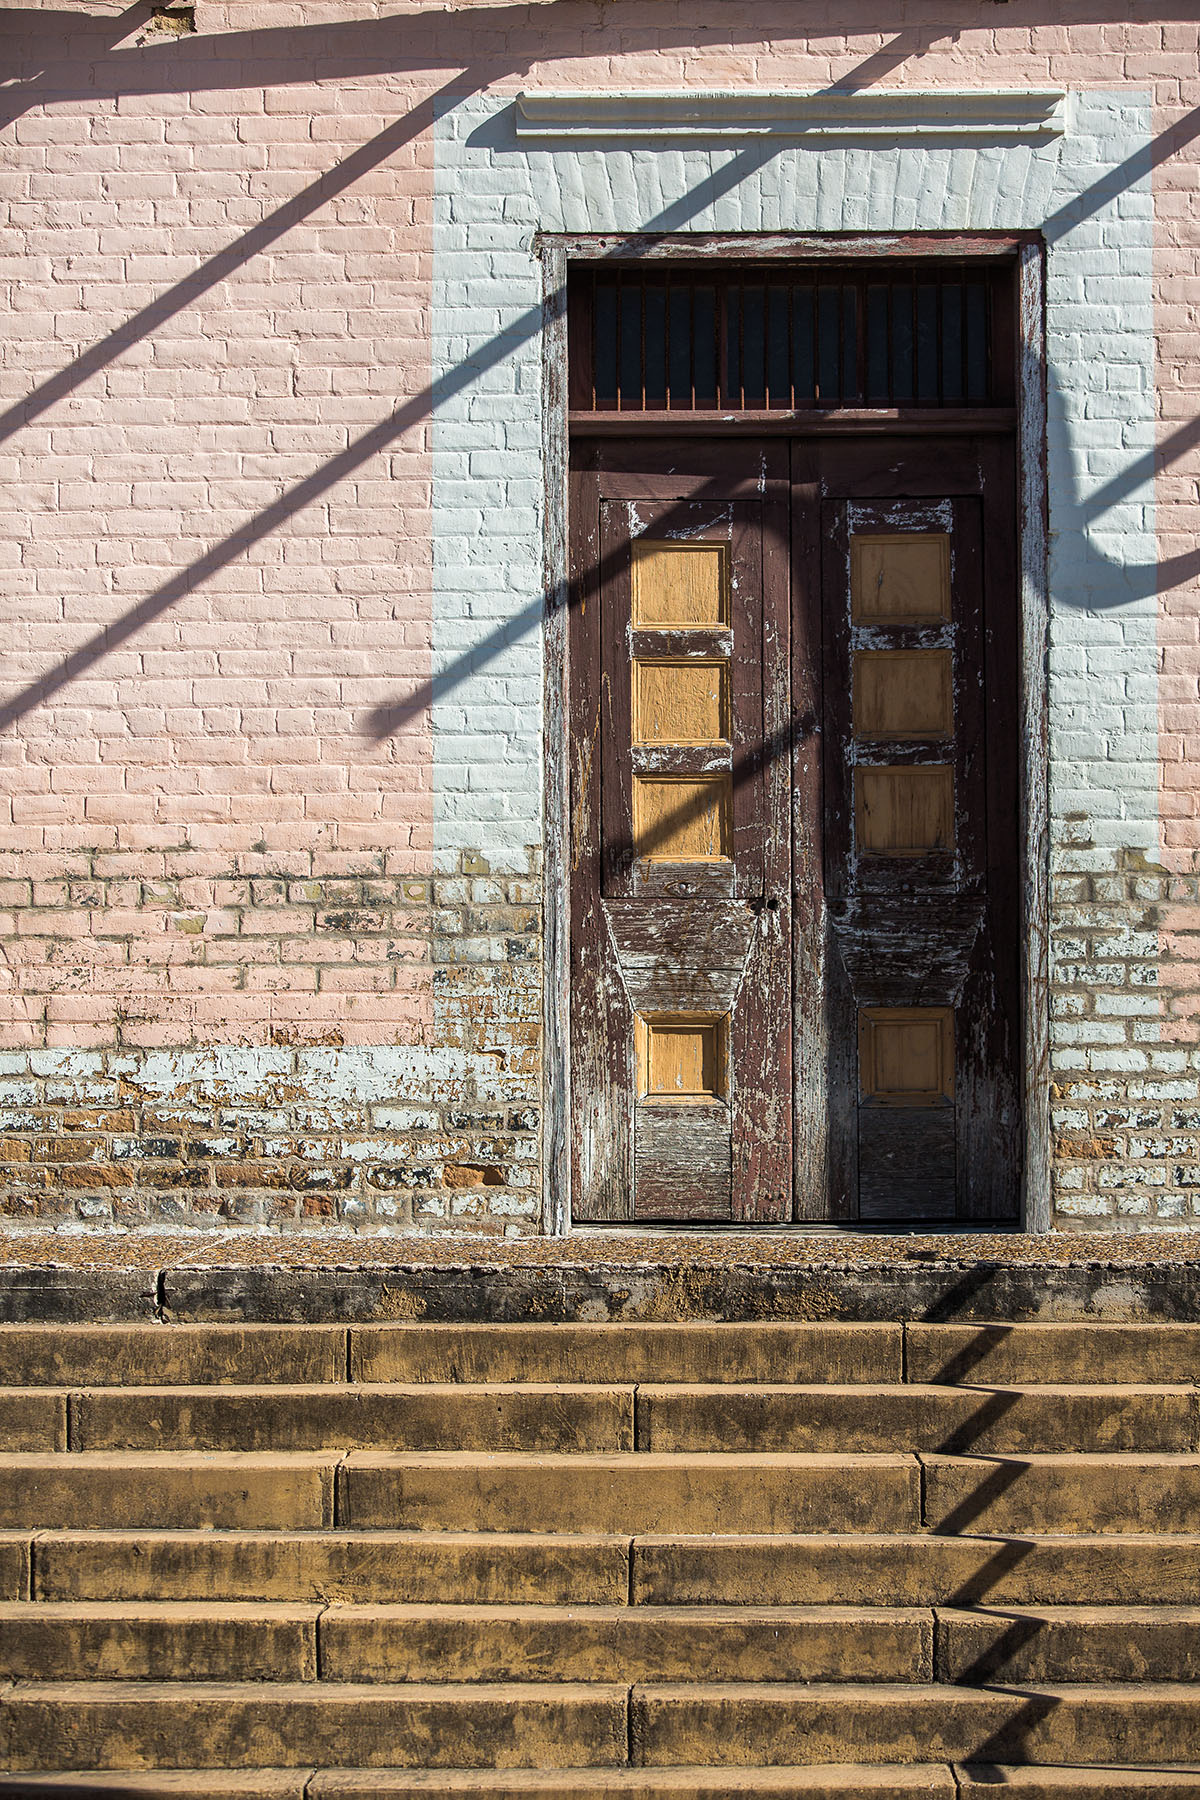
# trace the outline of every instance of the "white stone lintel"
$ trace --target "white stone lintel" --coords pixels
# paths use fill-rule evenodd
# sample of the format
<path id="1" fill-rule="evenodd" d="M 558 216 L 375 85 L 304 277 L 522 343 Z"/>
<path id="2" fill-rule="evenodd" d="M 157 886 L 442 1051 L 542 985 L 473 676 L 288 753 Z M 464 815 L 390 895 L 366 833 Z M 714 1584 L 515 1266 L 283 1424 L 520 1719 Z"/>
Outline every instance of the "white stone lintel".
<path id="1" fill-rule="evenodd" d="M 684 137 L 884 138 L 890 141 L 917 138 L 963 138 L 978 141 L 1061 136 L 1066 128 L 1066 93 L 1060 90 L 919 91 L 915 90 L 673 91 L 648 89 L 615 93 L 584 90 L 526 91 L 516 96 L 515 121 L 516 136 L 527 139 L 586 139 Z"/>

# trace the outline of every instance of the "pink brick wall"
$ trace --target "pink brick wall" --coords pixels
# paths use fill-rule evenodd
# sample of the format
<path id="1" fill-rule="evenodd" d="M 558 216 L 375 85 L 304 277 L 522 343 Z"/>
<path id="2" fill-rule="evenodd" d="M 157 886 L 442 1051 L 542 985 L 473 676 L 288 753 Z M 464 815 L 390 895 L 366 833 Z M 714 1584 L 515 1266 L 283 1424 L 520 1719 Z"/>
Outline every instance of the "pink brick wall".
<path id="1" fill-rule="evenodd" d="M 0 471 L 15 524 L 0 546 L 4 649 L 0 704 L 0 1044 L 101 1052 L 162 1046 L 446 1043 L 513 1056 L 527 1095 L 536 1092 L 536 979 L 471 1026 L 466 1002 L 439 1019 L 434 997 L 459 933 L 536 936 L 536 888 L 435 891 L 427 682 L 432 618 L 428 409 L 433 107 L 439 94 L 524 86 L 1067 86 L 1153 92 L 1157 208 L 1158 539 L 1168 572 L 1160 607 L 1163 869 L 1128 868 L 1105 903 L 1160 938 L 1161 1032 L 1195 1058 L 1200 989 L 1200 788 L 1195 765 L 1200 669 L 1197 595 L 1200 439 L 1196 425 L 1199 28 L 1145 6 L 995 6 L 988 0 L 928 0 L 897 13 L 870 0 L 824 3 L 636 0 L 424 8 L 352 0 L 198 3 L 195 36 L 150 36 L 143 13 L 63 1 L 0 15 L 2 291 Z M 1200 1170 L 1195 1124 L 1167 1100 L 1121 1115 L 1096 1088 L 1060 1147 L 1069 1192 L 1101 1193 L 1094 1166 L 1107 1158 Z M 376 740 L 371 711 L 411 696 L 417 712 L 402 732 Z M 454 1168 L 471 1165 L 469 1136 L 451 1142 L 441 1113 L 424 1125 Z M 489 1215 L 477 1195 L 456 1216 Z"/>
<path id="2" fill-rule="evenodd" d="M 2 371 L 7 435 L 0 457 L 21 517 L 4 547 L 4 795 L 0 817 L 0 1031 L 10 1046 L 269 1042 L 282 1036 L 371 1043 L 417 1038 L 430 1018 L 430 788 L 427 704 L 403 735 L 377 741 L 365 725 L 374 706 L 420 691 L 429 672 L 429 474 L 426 414 L 430 183 L 427 117 L 408 79 L 314 83 L 323 59 L 290 52 L 283 8 L 201 12 L 199 36 L 139 40 L 101 10 L 73 8 L 10 16 L 2 62 L 50 101 L 24 105 L 6 131 L 4 190 L 10 234 Z M 12 431 L 31 392 L 29 423 Z"/>

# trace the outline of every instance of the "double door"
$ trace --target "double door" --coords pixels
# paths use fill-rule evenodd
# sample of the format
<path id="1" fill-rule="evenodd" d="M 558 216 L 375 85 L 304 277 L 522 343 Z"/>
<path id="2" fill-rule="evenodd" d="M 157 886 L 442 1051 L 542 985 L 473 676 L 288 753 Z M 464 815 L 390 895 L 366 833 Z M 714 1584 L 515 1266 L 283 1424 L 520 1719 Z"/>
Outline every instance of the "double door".
<path id="1" fill-rule="evenodd" d="M 1012 447 L 1002 435 L 895 436 L 869 438 L 587 439 L 574 445 L 571 492 L 570 769 L 572 1211 L 577 1220 L 1003 1222 L 1016 1219 L 1020 1184 L 1017 691 Z"/>

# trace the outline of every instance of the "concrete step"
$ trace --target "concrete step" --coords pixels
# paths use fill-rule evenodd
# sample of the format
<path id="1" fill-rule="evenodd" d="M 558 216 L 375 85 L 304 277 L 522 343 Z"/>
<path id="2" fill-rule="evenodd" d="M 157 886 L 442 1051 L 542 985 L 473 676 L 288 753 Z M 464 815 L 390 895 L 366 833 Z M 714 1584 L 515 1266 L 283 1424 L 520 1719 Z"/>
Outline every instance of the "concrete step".
<path id="1" fill-rule="evenodd" d="M 263 1800 L 307 1800 L 310 1781 L 316 1772 L 306 1768 L 295 1769 L 234 1771 L 212 1769 L 131 1771 L 95 1770 L 57 1774 L 0 1775 L 0 1800 L 38 1800 L 39 1796 L 64 1800 L 171 1800 Z"/>
<path id="2" fill-rule="evenodd" d="M 1069 1605 L 1083 1596 L 1102 1596 L 1109 1605 L 1200 1605 L 1200 1536 L 1142 1534 L 944 1537 L 921 1534 L 619 1534 L 331 1529 L 271 1532 L 251 1530 L 45 1531 L 38 1534 L 33 1594 L 46 1600 L 248 1600 L 316 1602 L 599 1605 L 633 1601 L 646 1605 Z M 5 1598 L 18 1601 L 30 1595 L 30 1534 L 0 1540 Z"/>
<path id="3" fill-rule="evenodd" d="M 818 1525 L 840 1529 L 912 1530 L 920 1521 L 920 1480 L 916 1460 L 905 1456 L 707 1455 L 634 1454 L 621 1456 L 438 1452 L 411 1454 L 351 1452 L 339 1467 L 339 1521 L 356 1527 L 401 1526 L 417 1529 L 514 1530 L 524 1523 L 555 1531 L 706 1531 L 752 1529 L 795 1531 Z"/>
<path id="4" fill-rule="evenodd" d="M 967 1535 L 951 1537 L 915 1534 L 728 1534 L 692 1537 L 674 1533 L 640 1536 L 633 1539 L 630 1596 L 637 1604 L 704 1604 L 1037 1605 L 1071 1604 L 1082 1596 L 1101 1596 L 1110 1604 L 1200 1604 L 1200 1534 L 1127 1534 Z"/>
<path id="5" fill-rule="evenodd" d="M 124 1325 L 50 1324 L 0 1326 L 0 1387 L 150 1385 L 345 1381 L 347 1372 L 347 1328 L 343 1326 L 141 1324 Z"/>
<path id="6" fill-rule="evenodd" d="M 851 1443 L 860 1452 L 1051 1451 L 1185 1453 L 1197 1448 L 1200 1402 L 1192 1387 L 1040 1387 L 980 1389 L 868 1384 L 799 1386 L 713 1384 L 638 1387 L 635 1430 L 639 1450 L 694 1452 L 717 1450 L 836 1452 Z M 333 1448 L 582 1450 L 616 1451 L 634 1448 L 634 1386 L 427 1383 L 410 1384 L 133 1387 L 85 1390 L 71 1395 L 71 1440 L 73 1449 L 273 1450 Z M 0 1435 L 4 1433 L 6 1401 L 13 1406 L 13 1430 L 28 1439 L 9 1448 L 64 1448 L 64 1395 L 50 1389 L 0 1392 Z"/>
<path id="7" fill-rule="evenodd" d="M 1193 1532 L 1200 1517 L 1200 1456 L 1068 1454 L 1060 1455 L 925 1457 L 925 1522 L 932 1530 L 945 1534 L 1002 1532 Z"/>
<path id="8" fill-rule="evenodd" d="M 103 1525 L 109 1527 L 222 1527 L 293 1528 L 332 1525 L 336 1455 L 208 1453 L 91 1453 L 62 1455 L 0 1455 L 0 1527 L 38 1529 Z"/>
<path id="9" fill-rule="evenodd" d="M 1041 1685 L 1015 1688 L 864 1684 L 758 1685 L 684 1683 L 634 1688 L 630 1704 L 634 1761 L 650 1766 L 743 1764 L 854 1761 L 913 1763 L 994 1761 L 1076 1766 L 1119 1761 L 1144 1764 L 1200 1761 L 1200 1688 L 1193 1684 Z"/>
<path id="10" fill-rule="evenodd" d="M 326 1383 L 307 1385 L 136 1388 L 88 1391 L 72 1396 L 72 1443 L 78 1449 L 201 1449 L 254 1451 L 388 1446 L 397 1449 L 519 1449 L 527 1451 L 620 1451 L 633 1449 L 633 1387 L 535 1384 L 491 1386 L 423 1383 L 362 1386 Z"/>
<path id="11" fill-rule="evenodd" d="M 270 1386 L 174 1386 L 73 1391 L 42 1389 L 0 1390 L 0 1451 L 64 1450 L 70 1400 L 72 1449 L 301 1449 L 375 1447 L 419 1448 L 633 1449 L 635 1388 L 578 1384 L 278 1384 Z M 852 1441 L 860 1452 L 1102 1452 L 1188 1453 L 1200 1442 L 1200 1396 L 1185 1387 L 1044 1386 L 983 1389 L 864 1384 L 803 1387 L 725 1384 L 698 1386 L 646 1384 L 637 1389 L 637 1448 L 645 1450 L 835 1450 Z"/>
<path id="12" fill-rule="evenodd" d="M 667 1681 L 695 1679 L 719 1681 L 808 1680 L 932 1680 L 933 1615 L 921 1610 L 804 1607 L 644 1608 L 626 1606 L 480 1608 L 400 1605 L 328 1609 L 319 1621 L 323 1676 L 333 1681 Z"/>
<path id="13" fill-rule="evenodd" d="M 419 1605 L 333 1606 L 198 1602 L 90 1602 L 0 1604 L 0 1680 L 316 1680 L 348 1683 L 369 1681 L 508 1682 L 679 1680 L 862 1679 L 933 1680 L 934 1619 L 930 1611 L 870 1608 L 681 1608 Z"/>
<path id="14" fill-rule="evenodd" d="M 627 1703 L 635 1762 L 644 1767 L 760 1767 L 766 1754 L 781 1764 L 978 1762 L 989 1756 L 1024 1764 L 1112 1764 L 1117 1753 L 1140 1766 L 1200 1761 L 1200 1692 L 1194 1684 L 1081 1685 L 978 1689 L 910 1684 L 668 1684 L 627 1687 L 604 1684 L 493 1685 L 66 1682 L 18 1684 L 8 1689 L 0 1722 L 0 1755 L 9 1771 L 195 1767 L 502 1768 L 606 1767 L 625 1764 Z"/>
<path id="15" fill-rule="evenodd" d="M 706 1769 L 695 1767 L 609 1771 L 536 1771 L 514 1775 L 463 1771 L 447 1773 L 329 1771 L 318 1774 L 308 1791 L 311 1800 L 371 1800 L 378 1795 L 420 1795 L 425 1800 L 450 1800 L 473 1792 L 494 1800 L 521 1800 L 534 1795 L 555 1800 L 595 1800 L 596 1795 L 615 1795 L 624 1800 L 725 1800 L 725 1796 L 770 1796 L 772 1800 L 844 1800 L 867 1795 L 873 1800 L 906 1800 L 919 1794 L 937 1800 L 1000 1800 L 996 1786 L 1013 1785 L 1025 1800 L 1083 1800 L 1083 1796 L 1135 1797 L 1139 1800 L 1180 1800 L 1181 1793 L 1200 1793 L 1200 1771 L 1071 1769 L 1014 1770 L 930 1764 L 902 1765 L 825 1765 L 803 1767 Z"/>
<path id="16" fill-rule="evenodd" d="M 425 1800 L 458 1800 L 464 1795 L 483 1795 L 489 1800 L 595 1800 L 601 1795 L 621 1796 L 621 1800 L 725 1800 L 726 1796 L 769 1796 L 771 1800 L 845 1800 L 864 1794 L 875 1800 L 955 1800 L 956 1787 L 949 1767 L 842 1767 L 710 1771 L 696 1768 L 668 1770 L 592 1769 L 399 1771 L 395 1770 L 102 1772 L 79 1775 L 0 1778 L 0 1800 L 34 1800 L 37 1795 L 108 1796 L 145 1800 L 257 1800 L 374 1800 L 383 1796 L 421 1796 Z"/>
<path id="17" fill-rule="evenodd" d="M 317 1677 L 317 1621 L 322 1609 L 315 1605 L 306 1606 L 237 1602 L 39 1602 L 0 1605 L 0 1680 L 134 1680 L 314 1681 Z"/>
<path id="18" fill-rule="evenodd" d="M 703 1769 L 695 1766 L 657 1769 L 504 1772 L 327 1771 L 319 1773 L 307 1792 L 312 1800 L 373 1800 L 377 1796 L 421 1796 L 425 1800 L 453 1800 L 465 1794 L 481 1794 L 489 1800 L 525 1800 L 526 1795 L 556 1800 L 595 1800 L 598 1795 L 620 1796 L 622 1800 L 725 1800 L 726 1796 L 763 1795 L 775 1800 L 844 1800 L 867 1795 L 873 1800 L 907 1800 L 916 1794 L 938 1800 L 1000 1800 L 996 1787 L 1012 1785 L 1024 1800 L 1083 1800 L 1084 1795 L 1107 1796 L 1109 1800 L 1179 1800 L 1182 1793 L 1200 1793 L 1200 1770 L 1063 1769 L 1014 1770 L 991 1766 L 825 1764 L 795 1767 Z"/>
<path id="19" fill-rule="evenodd" d="M 1200 1403 L 1193 1387 L 1034 1386 L 999 1388 L 893 1385 L 755 1386 L 643 1384 L 637 1394 L 637 1448 L 664 1451 L 833 1451 L 852 1445 L 858 1452 L 919 1451 L 947 1453 L 1057 1451 L 1183 1453 L 1196 1450 Z"/>
<path id="20" fill-rule="evenodd" d="M 351 1375 L 356 1380 L 395 1382 L 438 1381 L 695 1382 L 886 1382 L 902 1380 L 903 1328 L 898 1324 L 828 1324 L 797 1322 L 665 1323 L 636 1321 L 628 1324 L 567 1325 L 491 1324 L 427 1324 L 354 1327 L 350 1335 Z"/>
<path id="21" fill-rule="evenodd" d="M 638 1321 L 602 1325 L 390 1324 L 375 1326 L 244 1324 L 0 1325 L 0 1386 L 98 1386 L 342 1381 L 351 1378 L 391 1382 L 444 1381 L 699 1382 L 892 1382 L 1013 1385 L 1052 1383 L 1173 1384 L 1191 1381 L 1200 1367 L 1200 1325 L 1075 1323 L 966 1325 L 816 1323 L 791 1321 L 680 1323 Z"/>
<path id="22" fill-rule="evenodd" d="M 1112 1323 L 1089 1322 L 964 1325 L 910 1323 L 905 1326 L 906 1380 L 918 1383 L 1021 1385 L 1031 1383 L 1171 1384 L 1193 1382 L 1200 1371 L 1200 1324 Z"/>
<path id="23" fill-rule="evenodd" d="M 452 1686 L 419 1684 L 248 1683 L 68 1682 L 16 1684 L 7 1691 L 0 1715 L 0 1765 L 11 1771 L 173 1767 L 282 1768 L 295 1766 L 531 1768 L 618 1765 L 627 1761 L 627 1687 L 594 1684 Z"/>
<path id="24" fill-rule="evenodd" d="M 340 1682 L 767 1682 L 775 1680 L 986 1683 L 1192 1681 L 1200 1668 L 1200 1607 L 1076 1606 L 996 1609 L 787 1606 L 653 1606 L 289 1605 L 240 1601 L 34 1602 L 0 1604 L 0 1680 L 316 1680 Z"/>
<path id="25" fill-rule="evenodd" d="M 65 1450 L 67 1441 L 67 1394 L 62 1391 L 33 1389 L 0 1389 L 0 1452 L 51 1452 Z"/>
<path id="26" fill-rule="evenodd" d="M 959 1683 L 1050 1681 L 1121 1682 L 1194 1682 L 1200 1674 L 1200 1607 L 1078 1604 L 1058 1607 L 1020 1608 L 940 1609 L 937 1613 L 937 1679 Z"/>
<path id="27" fill-rule="evenodd" d="M 956 1767 L 959 1800 L 998 1800 L 997 1788 L 1006 1788 L 1025 1800 L 1090 1800 L 1104 1795 L 1110 1800 L 1176 1800 L 1183 1794 L 1200 1795 L 1200 1764 L 1138 1768 L 1118 1766 L 1086 1768 L 972 1764 Z"/>
<path id="28" fill-rule="evenodd" d="M 33 1595 L 47 1600 L 184 1600 L 208 1598 L 298 1602 L 410 1600 L 414 1602 L 616 1604 L 626 1600 L 629 1580 L 629 1539 L 618 1535 L 477 1532 L 347 1531 L 167 1531 L 149 1533 L 97 1531 L 40 1533 Z M 28 1584 L 12 1597 L 29 1593 Z"/>
<path id="29" fill-rule="evenodd" d="M 1179 1800 L 1183 1794 L 1200 1792 L 1200 1768 L 1027 1768 L 992 1765 L 842 1765 L 761 1768 L 735 1768 L 482 1770 L 215 1770 L 91 1771 L 81 1774 L 0 1776 L 0 1800 L 37 1800 L 37 1796 L 70 1796 L 72 1800 L 210 1800 L 361 1800 L 387 1796 L 419 1796 L 423 1800 L 460 1800 L 463 1795 L 485 1795 L 487 1800 L 597 1800 L 597 1796 L 620 1796 L 622 1800 L 725 1800 L 726 1796 L 770 1796 L 770 1800 L 846 1800 L 861 1795 L 876 1800 L 997 1800 L 997 1787 L 1011 1788 L 1025 1800 L 1084 1800 L 1085 1796 L 1105 1796 L 1109 1800 Z"/>

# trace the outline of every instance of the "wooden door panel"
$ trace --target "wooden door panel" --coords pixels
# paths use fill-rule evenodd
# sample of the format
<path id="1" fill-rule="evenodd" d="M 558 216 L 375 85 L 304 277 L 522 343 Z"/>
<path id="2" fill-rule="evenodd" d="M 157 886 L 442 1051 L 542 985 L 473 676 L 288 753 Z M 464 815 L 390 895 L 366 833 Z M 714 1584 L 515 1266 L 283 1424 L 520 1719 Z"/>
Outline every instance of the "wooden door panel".
<path id="1" fill-rule="evenodd" d="M 585 522 L 574 543 L 578 569 L 571 638 L 572 706 L 582 725 L 573 765 L 572 1081 L 607 1081 L 607 1102 L 584 1108 L 585 1127 L 608 1143 L 576 1144 L 576 1216 L 699 1219 L 787 1216 L 791 1165 L 787 764 L 767 741 L 787 720 L 787 499 L 764 493 L 764 458 L 756 451 L 714 460 L 706 446 L 682 473 L 640 447 L 604 445 L 580 460 L 572 497 Z"/>
<path id="2" fill-rule="evenodd" d="M 1015 522 L 1006 495 L 1002 445 L 958 444 L 951 480 L 946 454 L 842 445 L 822 463 L 825 715 L 825 891 L 834 974 L 828 979 L 831 1187 L 846 1216 L 878 1221 L 1016 1218 L 1020 1174 L 1017 1001 L 1018 945 L 1009 893 L 1018 861 L 1013 719 L 1017 669 L 1010 659 L 1015 608 L 1011 556 Z"/>

